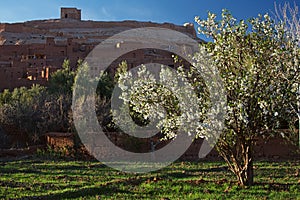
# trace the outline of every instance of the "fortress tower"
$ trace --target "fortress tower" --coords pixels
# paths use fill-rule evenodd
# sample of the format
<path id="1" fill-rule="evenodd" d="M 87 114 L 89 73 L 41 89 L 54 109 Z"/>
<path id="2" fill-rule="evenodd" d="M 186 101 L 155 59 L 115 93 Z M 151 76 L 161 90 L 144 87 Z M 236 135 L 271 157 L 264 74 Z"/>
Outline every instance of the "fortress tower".
<path id="1" fill-rule="evenodd" d="M 61 8 L 61 19 L 70 19 L 81 20 L 81 10 L 76 8 Z"/>

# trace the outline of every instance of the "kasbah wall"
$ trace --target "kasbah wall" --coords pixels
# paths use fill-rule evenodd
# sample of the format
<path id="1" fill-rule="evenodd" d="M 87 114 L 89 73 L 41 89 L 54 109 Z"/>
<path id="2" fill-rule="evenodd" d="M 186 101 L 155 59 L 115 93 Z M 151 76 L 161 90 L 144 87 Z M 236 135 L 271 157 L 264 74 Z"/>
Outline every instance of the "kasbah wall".
<path id="1" fill-rule="evenodd" d="M 166 28 L 182 32 L 199 41 L 192 24 L 186 24 L 182 26 L 166 23 L 160 24 L 149 22 L 126 21 L 118 22 L 112 22 L 86 21 L 81 20 L 81 10 L 74 8 L 61 8 L 61 15 L 60 19 L 39 20 L 13 24 L 3 23 L 0 24 L 0 92 L 6 89 L 12 89 L 16 87 L 25 86 L 29 87 L 34 84 L 38 84 L 45 85 L 53 72 L 60 68 L 65 59 L 69 59 L 72 68 L 76 68 L 77 60 L 85 58 L 92 49 L 102 41 L 113 35 L 132 28 L 147 27 L 157 27 Z M 111 66 L 112 68 L 117 67 L 122 60 L 126 60 L 129 66 L 132 67 L 149 62 L 156 62 L 167 65 L 174 66 L 173 58 L 169 52 L 159 51 L 148 49 L 144 49 L 128 53 L 120 58 L 121 60 L 116 60 Z"/>

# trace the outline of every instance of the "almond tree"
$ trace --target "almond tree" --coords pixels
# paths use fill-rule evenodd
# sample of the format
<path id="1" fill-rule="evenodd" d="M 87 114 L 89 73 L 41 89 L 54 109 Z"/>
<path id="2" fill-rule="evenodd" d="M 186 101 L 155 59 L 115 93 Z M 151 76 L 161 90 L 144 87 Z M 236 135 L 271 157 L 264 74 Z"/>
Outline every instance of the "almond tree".
<path id="1" fill-rule="evenodd" d="M 296 40 L 290 37 L 289 33 L 285 29 L 284 24 L 281 23 L 275 24 L 267 14 L 263 16 L 261 15 L 246 22 L 244 20 L 238 21 L 228 11 L 223 10 L 221 19 L 217 20 L 216 15 L 208 12 L 208 19 L 202 20 L 198 17 L 194 18 L 198 24 L 198 32 L 209 37 L 212 41 L 205 44 L 206 50 L 213 55 L 214 60 L 223 79 L 224 85 L 227 92 L 227 115 L 224 130 L 217 145 L 217 150 L 227 163 L 230 169 L 236 176 L 240 185 L 249 186 L 253 184 L 253 146 L 254 142 L 259 136 L 263 136 L 271 133 L 275 129 L 279 127 L 282 121 L 289 122 L 289 117 L 291 117 L 291 110 L 289 105 L 295 98 L 296 93 L 294 86 L 299 77 L 299 61 L 300 55 L 299 47 Z"/>
<path id="2" fill-rule="evenodd" d="M 300 51 L 296 40 L 290 37 L 283 23 L 274 23 L 268 14 L 251 19 L 247 23 L 243 20 L 237 21 L 228 11 L 224 10 L 221 19 L 217 20 L 216 15 L 209 12 L 207 20 L 195 19 L 199 26 L 198 31 L 210 38 L 211 42 L 204 43 L 193 57 L 194 62 L 190 72 L 188 65 L 178 69 L 179 79 L 188 79 L 191 87 L 198 94 L 187 93 L 180 87 L 176 87 L 177 84 L 170 70 L 162 68 L 158 76 L 164 85 L 157 84 L 154 77 L 144 66 L 137 71 L 138 80 L 134 80 L 131 72 L 121 73 L 119 77 L 119 86 L 123 93 L 120 98 L 130 107 L 132 118 L 136 117 L 141 121 L 147 122 L 152 119 L 158 119 L 157 128 L 169 139 L 176 138 L 178 127 L 184 127 L 186 133 L 192 135 L 196 132 L 197 136 L 207 139 L 218 135 L 211 134 L 213 130 L 219 130 L 220 125 L 213 125 L 207 115 L 210 108 L 214 106 L 211 97 L 216 97 L 221 91 L 210 91 L 210 86 L 204 81 L 206 74 L 204 66 L 212 65 L 217 68 L 223 82 L 227 100 L 225 104 L 227 112 L 225 116 L 225 125 L 216 147 L 218 151 L 227 163 L 230 169 L 236 176 L 239 184 L 243 186 L 249 186 L 253 184 L 253 147 L 255 140 L 259 137 L 270 135 L 285 122 L 289 122 L 292 117 L 292 111 L 290 105 L 295 99 L 296 95 L 295 84 L 299 78 L 299 67 Z M 116 121 L 121 121 L 125 124 L 129 124 L 128 118 L 123 118 L 122 111 L 116 115 Z M 191 99 L 191 105 L 179 105 L 184 97 Z M 204 59 L 203 48 L 206 53 L 210 58 Z M 217 115 L 222 113 L 222 109 L 215 109 Z"/>

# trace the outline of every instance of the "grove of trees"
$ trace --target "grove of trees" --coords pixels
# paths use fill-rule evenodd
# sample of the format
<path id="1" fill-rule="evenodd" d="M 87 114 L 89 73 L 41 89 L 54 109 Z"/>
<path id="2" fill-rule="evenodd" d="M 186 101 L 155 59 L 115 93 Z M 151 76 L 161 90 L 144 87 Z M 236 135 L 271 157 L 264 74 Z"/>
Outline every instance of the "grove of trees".
<path id="1" fill-rule="evenodd" d="M 39 143 L 42 135 L 48 132 L 54 131 L 60 131 L 65 132 L 70 131 L 72 118 L 71 114 L 72 92 L 72 88 L 75 76 L 75 71 L 70 70 L 69 61 L 65 60 L 61 69 L 52 74 L 52 77 L 47 87 L 38 85 L 34 85 L 30 88 L 20 87 L 22 88 L 15 88 L 13 91 L 5 90 L 0 94 L 0 125 L 8 135 L 16 135 L 17 138 L 23 136 L 27 138 L 29 144 L 12 144 L 12 147 L 24 147 L 30 144 Z"/>

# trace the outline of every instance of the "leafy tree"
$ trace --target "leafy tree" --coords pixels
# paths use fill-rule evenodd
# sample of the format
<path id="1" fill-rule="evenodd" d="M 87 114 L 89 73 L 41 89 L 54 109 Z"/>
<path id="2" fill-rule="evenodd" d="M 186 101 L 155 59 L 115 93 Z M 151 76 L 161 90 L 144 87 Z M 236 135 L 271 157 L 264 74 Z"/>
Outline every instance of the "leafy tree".
<path id="1" fill-rule="evenodd" d="M 74 82 L 74 93 L 76 101 L 71 106 L 82 107 L 83 102 L 91 102 L 95 103 L 95 109 L 98 120 L 104 129 L 108 129 L 113 130 L 114 128 L 111 122 L 110 100 L 114 86 L 113 78 L 110 74 L 104 71 L 100 71 L 99 74 L 94 74 L 94 71 L 90 70 L 90 66 L 85 62 L 81 62 L 78 66 L 78 68 L 76 72 L 76 76 Z M 91 85 L 96 85 L 96 91 L 91 91 Z M 96 93 L 95 98 L 91 101 L 90 95 Z M 84 116 L 87 114 L 83 111 L 82 114 Z"/>
<path id="2" fill-rule="evenodd" d="M 62 68 L 58 70 L 51 74 L 51 77 L 49 81 L 48 88 L 47 104 L 45 104 L 45 111 L 46 109 L 48 114 L 46 116 L 48 123 L 48 129 L 55 131 L 60 131 L 64 132 L 71 131 L 72 123 L 72 114 L 71 110 L 72 100 L 72 94 L 74 82 L 75 77 L 77 72 L 71 69 L 69 60 L 64 60 L 63 65 L 62 63 Z M 81 60 L 78 61 L 78 67 L 82 64 Z"/>
<path id="3" fill-rule="evenodd" d="M 72 71 L 70 65 L 70 61 L 65 59 L 62 65 L 62 69 L 60 69 L 51 74 L 51 79 L 50 77 L 48 89 L 50 93 L 59 94 L 71 95 L 72 93 L 72 88 L 74 83 L 74 79 L 76 74 L 76 72 Z"/>
<path id="4" fill-rule="evenodd" d="M 46 90 L 44 86 L 34 85 L 28 89 L 24 87 L 16 88 L 11 92 L 7 90 L 0 94 L 0 124 L 7 133 L 12 136 L 13 135 L 19 138 L 28 138 L 28 143 L 36 142 L 39 140 L 39 136 L 43 131 L 43 127 L 41 127 L 43 115 L 44 98 L 46 94 Z M 21 147 L 26 144 L 12 144 Z"/>
<path id="5" fill-rule="evenodd" d="M 259 136 L 264 136 L 280 126 L 282 120 L 289 122 L 291 118 L 289 105 L 293 100 L 296 94 L 294 88 L 294 84 L 299 78 L 299 60 L 300 56 L 299 47 L 296 41 L 291 38 L 284 28 L 283 24 L 273 22 L 267 14 L 263 16 L 260 15 L 256 18 L 250 19 L 247 24 L 244 20 L 238 21 L 225 9 L 222 14 L 222 19 L 218 21 L 215 14 L 209 13 L 207 20 L 202 20 L 197 17 L 195 19 L 199 26 L 198 32 L 211 38 L 214 42 L 209 42 L 204 45 L 207 51 L 212 54 L 216 65 L 223 80 L 225 88 L 227 92 L 227 116 L 225 120 L 226 126 L 217 145 L 217 149 L 228 164 L 229 168 L 237 176 L 238 182 L 242 185 L 253 185 L 253 146 L 255 139 Z M 195 59 L 199 58 L 195 55 Z"/>
<path id="6" fill-rule="evenodd" d="M 6 89 L 1 93 L 0 94 L 0 106 L 5 105 L 3 104 L 7 104 L 12 101 L 11 92 L 7 89 Z"/>
<path id="7" fill-rule="evenodd" d="M 235 174 L 240 185 L 249 186 L 253 184 L 253 147 L 255 140 L 259 137 L 270 135 L 285 122 L 289 122 L 292 116 L 290 103 L 295 100 L 296 93 L 294 85 L 299 78 L 299 65 L 300 53 L 297 41 L 293 40 L 285 30 L 284 25 L 274 23 L 268 15 L 261 16 L 251 19 L 247 22 L 243 20 L 237 21 L 228 11 L 224 10 L 221 19 L 217 20 L 215 14 L 209 13 L 207 20 L 202 20 L 196 17 L 199 32 L 211 38 L 212 42 L 204 43 L 198 53 L 193 56 L 196 64 L 189 71 L 187 67 L 178 69 L 179 80 L 188 79 L 195 92 L 196 96 L 184 89 L 175 89 L 177 84 L 170 70 L 162 68 L 158 75 L 165 85 L 158 85 L 153 75 L 145 68 L 140 68 L 137 72 L 138 79 L 134 81 L 132 72 L 124 72 L 119 75 L 119 87 L 123 92 L 120 97 L 124 102 L 128 103 L 136 115 L 145 120 L 160 119 L 156 126 L 169 138 L 174 138 L 178 132 L 178 127 L 183 126 L 187 133 L 196 132 L 199 137 L 204 137 L 209 140 L 217 135 L 211 134 L 211 130 L 217 130 L 218 125 L 214 126 L 206 115 L 209 109 L 213 106 L 210 97 L 217 97 L 219 91 L 208 91 L 208 86 L 202 79 L 203 69 L 198 63 L 203 64 L 204 57 L 203 48 L 212 58 L 207 57 L 207 66 L 212 65 L 216 66 L 222 79 L 227 99 L 226 108 L 225 125 L 216 147 L 221 156 L 225 159 L 231 171 Z M 125 124 L 130 124 L 127 118 L 122 115 L 125 111 L 121 110 L 119 114 L 115 114 L 116 120 Z M 190 105 L 179 104 L 187 96 L 190 100 Z M 217 114 L 222 114 L 221 111 L 216 110 Z M 197 103 L 198 109 L 193 109 Z"/>
<path id="8" fill-rule="evenodd" d="M 300 45 L 300 20 L 299 9 L 295 2 L 293 6 L 289 2 L 285 2 L 284 5 L 276 5 L 275 3 L 275 13 L 274 17 L 276 20 L 284 25 L 286 31 L 292 39 L 298 43 L 298 48 Z M 298 122 L 298 145 L 300 148 L 300 85 L 299 81 L 294 84 L 294 90 L 297 90 L 297 95 L 295 100 L 290 102 L 290 105 L 296 114 Z"/>

